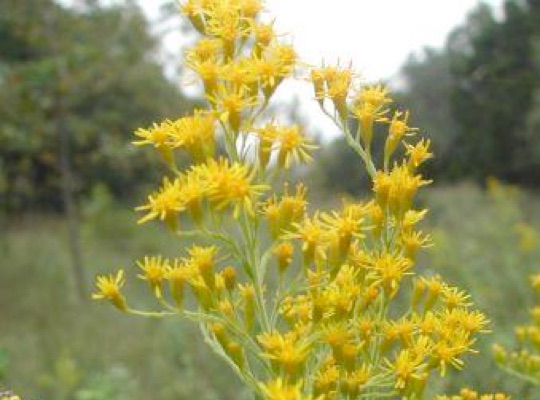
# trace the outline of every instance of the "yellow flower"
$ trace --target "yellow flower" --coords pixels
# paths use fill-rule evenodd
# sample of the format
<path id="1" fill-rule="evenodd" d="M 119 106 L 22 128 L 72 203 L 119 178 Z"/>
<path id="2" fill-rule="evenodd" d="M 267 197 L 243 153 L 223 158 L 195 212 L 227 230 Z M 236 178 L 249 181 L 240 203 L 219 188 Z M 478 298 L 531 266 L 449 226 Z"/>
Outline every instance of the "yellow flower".
<path id="1" fill-rule="evenodd" d="M 269 359 L 281 370 L 290 377 L 294 377 L 302 371 L 309 349 L 309 345 L 300 342 L 289 336 L 282 336 L 276 333 L 275 332 L 269 346 L 269 337 L 261 337 L 259 340 L 264 346 L 266 342 L 265 351 L 262 356 Z"/>
<path id="2" fill-rule="evenodd" d="M 324 77 L 324 81 L 326 85 L 326 89 L 325 96 L 331 99 L 338 113 L 343 120 L 347 117 L 347 97 L 350 89 L 355 77 L 355 74 L 351 68 L 331 67 L 326 67 L 321 71 Z"/>
<path id="3" fill-rule="evenodd" d="M 373 181 L 373 189 L 376 194 L 376 201 L 383 209 L 388 205 L 393 214 L 400 219 L 411 208 L 414 197 L 419 188 L 430 183 L 431 181 L 423 180 L 421 175 L 413 175 L 406 166 L 395 166 L 389 174 L 378 171 Z"/>
<path id="4" fill-rule="evenodd" d="M 207 197 L 210 191 L 210 183 L 200 173 L 199 169 L 192 169 L 186 175 L 179 177 L 179 184 L 178 195 L 182 200 L 184 206 L 189 212 L 191 216 L 196 223 L 200 223 L 203 217 L 202 201 Z"/>
<path id="5" fill-rule="evenodd" d="M 171 182 L 168 178 L 164 178 L 162 187 L 157 191 L 148 196 L 148 203 L 136 208 L 137 211 L 147 211 L 147 214 L 143 217 L 139 219 L 138 223 L 141 224 L 157 218 L 165 223 L 171 230 L 176 230 L 178 225 L 178 214 L 185 210 L 185 205 L 184 200 L 181 196 L 180 180 L 175 180 Z"/>
<path id="6" fill-rule="evenodd" d="M 409 259 L 397 254 L 384 253 L 374 258 L 370 267 L 371 267 L 377 275 L 376 282 L 380 282 L 388 295 L 392 297 L 397 293 L 401 281 L 405 275 L 410 274 L 409 270 L 412 268 L 412 261 Z"/>
<path id="7" fill-rule="evenodd" d="M 244 87 L 249 88 L 249 93 L 254 96 L 256 95 L 258 90 L 257 81 L 258 77 L 254 70 L 257 60 L 247 58 L 243 58 L 234 62 L 230 62 L 224 65 L 222 69 L 220 78 L 230 83 L 234 87 Z"/>
<path id="8" fill-rule="evenodd" d="M 186 62 L 186 66 L 193 70 L 199 76 L 202 81 L 206 95 L 211 95 L 215 93 L 218 87 L 217 83 L 223 69 L 222 63 L 220 61 L 210 58 L 202 60 L 198 60 L 194 58 L 188 58 Z"/>
<path id="9" fill-rule="evenodd" d="M 168 267 L 165 278 L 169 281 L 170 285 L 171 294 L 175 302 L 178 307 L 182 307 L 184 302 L 185 285 L 192 277 L 192 270 L 185 264 L 175 260 L 174 265 Z"/>
<path id="10" fill-rule="evenodd" d="M 389 95 L 389 89 L 384 85 L 379 84 L 375 85 L 370 85 L 362 87 L 360 91 L 356 95 L 354 101 L 355 104 L 368 104 L 372 105 L 375 109 L 379 109 L 392 102 L 392 100 Z"/>
<path id="11" fill-rule="evenodd" d="M 369 365 L 364 364 L 359 368 L 354 370 L 346 373 L 345 378 L 343 382 L 344 388 L 345 393 L 352 398 L 357 398 L 360 393 L 362 389 L 368 382 L 372 375 L 371 369 Z"/>
<path id="12" fill-rule="evenodd" d="M 278 263 L 278 269 L 280 273 L 283 273 L 288 267 L 291 264 L 294 252 L 294 247 L 291 243 L 287 242 L 282 242 L 274 249 L 274 253 L 277 259 Z"/>
<path id="13" fill-rule="evenodd" d="M 473 390 L 465 388 L 460 391 L 459 395 L 453 396 L 437 396 L 436 400 L 511 400 L 511 398 L 503 393 L 489 394 L 480 395 L 479 393 Z"/>
<path id="14" fill-rule="evenodd" d="M 430 151 L 430 140 L 422 139 L 414 145 L 405 144 L 407 154 L 409 158 L 408 162 L 411 169 L 415 169 L 419 167 L 423 163 L 427 160 L 433 157 L 433 155 Z"/>
<path id="15" fill-rule="evenodd" d="M 149 144 L 157 148 L 165 162 L 168 164 L 172 163 L 173 159 L 172 147 L 168 143 L 168 138 L 172 129 L 172 125 L 171 121 L 167 120 L 158 124 L 154 123 L 152 127 L 146 129 L 142 128 L 135 131 L 135 135 L 141 138 L 141 140 L 134 141 L 133 144 L 138 145 L 144 145 Z"/>
<path id="16" fill-rule="evenodd" d="M 289 127 L 283 127 L 277 131 L 277 135 L 276 142 L 279 146 L 278 160 L 278 164 L 280 167 L 289 168 L 291 165 L 293 160 L 302 163 L 306 163 L 312 160 L 310 153 L 317 148 L 308 137 L 303 134 L 298 125 L 294 125 Z"/>
<path id="17" fill-rule="evenodd" d="M 221 159 L 218 161 L 210 160 L 205 164 L 198 166 L 197 169 L 209 184 L 209 198 L 217 211 L 221 211 L 232 205 L 235 218 L 239 216 L 241 210 L 245 210 L 250 216 L 254 216 L 254 204 L 256 200 L 269 186 L 262 184 L 253 184 L 254 177 L 254 170 L 250 171 L 246 165 L 237 163 L 230 164 L 227 159 Z"/>
<path id="18" fill-rule="evenodd" d="M 385 144 L 384 155 L 385 160 L 389 160 L 391 156 L 392 156 L 398 145 L 405 135 L 411 135 L 415 134 L 418 130 L 417 128 L 413 128 L 408 126 L 409 111 L 405 111 L 407 112 L 396 111 L 393 116 L 390 122 L 388 132 L 388 136 Z"/>
<path id="19" fill-rule="evenodd" d="M 137 264 L 141 269 L 143 273 L 140 275 L 138 277 L 148 282 L 150 286 L 154 292 L 156 297 L 160 298 L 162 294 L 161 289 L 161 285 L 163 280 L 165 280 L 169 269 L 169 264 L 168 260 L 164 259 L 160 256 L 156 257 L 151 257 L 145 256 L 142 261 L 137 261 Z"/>
<path id="20" fill-rule="evenodd" d="M 319 219 L 319 215 L 316 215 L 312 218 L 307 218 L 300 223 L 294 223 L 293 225 L 294 231 L 286 233 L 283 237 L 283 239 L 297 239 L 302 241 L 302 249 L 304 257 L 304 262 L 307 266 L 317 258 L 324 259 L 324 247 L 327 242 L 327 236 L 326 231 Z"/>
<path id="21" fill-rule="evenodd" d="M 254 55 L 257 57 L 261 56 L 263 51 L 272 43 L 275 38 L 275 34 L 274 29 L 272 24 L 253 24 L 252 31 L 255 41 Z"/>
<path id="22" fill-rule="evenodd" d="M 230 88 L 220 84 L 217 88 L 215 94 L 207 95 L 207 99 L 215 110 L 217 111 L 221 121 L 229 124 L 234 133 L 238 133 L 241 127 L 242 116 L 242 112 L 254 106 L 258 103 L 258 99 L 252 94 L 247 86 L 238 86 Z"/>
<path id="23" fill-rule="evenodd" d="M 127 305 L 125 299 L 121 293 L 121 289 L 124 284 L 124 270 L 119 270 L 116 275 L 103 276 L 98 276 L 97 279 L 96 284 L 98 291 L 92 295 L 92 298 L 97 300 L 104 299 L 109 301 L 116 307 L 122 311 L 127 311 Z"/>
<path id="24" fill-rule="evenodd" d="M 200 163 L 204 161 L 208 158 L 214 156 L 215 148 L 215 117 L 210 113 L 197 110 L 193 116 L 181 118 L 173 122 L 169 131 L 168 143 L 171 148 L 184 148 L 192 158 L 195 163 Z"/>
<path id="25" fill-rule="evenodd" d="M 386 359 L 386 362 L 394 373 L 396 382 L 394 386 L 398 389 L 405 389 L 411 381 L 418 376 L 418 372 L 422 367 L 422 360 L 411 353 L 410 350 L 401 350 L 393 363 Z"/>
<path id="26" fill-rule="evenodd" d="M 340 373 L 337 367 L 333 364 L 328 364 L 323 366 L 323 369 L 317 372 L 315 376 L 314 387 L 314 396 L 316 397 L 323 396 L 335 390 L 339 381 L 339 377 Z"/>
<path id="27" fill-rule="evenodd" d="M 301 381 L 297 383 L 293 384 L 287 383 L 283 378 L 278 378 L 270 382 L 264 383 L 260 383 L 260 389 L 262 392 L 264 400 L 305 400 L 301 393 L 302 385 Z"/>
<path id="28" fill-rule="evenodd" d="M 278 136 L 278 131 L 279 127 L 273 122 L 271 122 L 259 128 L 254 128 L 254 132 L 258 139 L 258 160 L 261 167 L 264 168 L 267 166 L 270 160 L 272 152 L 274 149 L 274 144 Z"/>
<path id="29" fill-rule="evenodd" d="M 186 53 L 186 63 L 193 65 L 199 63 L 203 63 L 207 61 L 218 61 L 221 57 L 222 47 L 222 43 L 219 39 L 203 37 L 190 49 Z"/>
<path id="30" fill-rule="evenodd" d="M 212 291 L 215 287 L 215 278 L 214 273 L 217 251 L 218 253 L 218 248 L 214 246 L 205 247 L 197 246 L 192 246 L 189 250 L 189 255 L 190 257 L 189 262 L 200 275 L 207 286 Z"/>

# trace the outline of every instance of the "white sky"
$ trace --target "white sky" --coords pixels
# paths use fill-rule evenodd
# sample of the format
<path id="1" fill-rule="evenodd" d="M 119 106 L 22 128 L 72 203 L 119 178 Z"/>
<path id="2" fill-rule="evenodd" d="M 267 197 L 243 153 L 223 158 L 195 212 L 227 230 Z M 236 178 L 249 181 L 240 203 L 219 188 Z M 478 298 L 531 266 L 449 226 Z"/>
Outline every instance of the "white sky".
<path id="1" fill-rule="evenodd" d="M 373 80 L 387 79 L 393 76 L 411 53 L 420 50 L 425 46 L 442 46 L 448 33 L 457 25 L 464 20 L 468 12 L 480 2 L 476 0 L 300 0 L 266 0 L 267 17 L 276 19 L 277 32 L 288 34 L 303 60 L 313 64 L 319 64 L 324 59 L 330 63 L 335 63 L 338 59 L 344 62 L 352 61 L 356 68 L 366 79 Z M 156 16 L 162 0 L 138 0 L 151 17 Z M 502 0 L 484 0 L 484 2 L 498 7 L 502 4 Z"/>
<path id="2" fill-rule="evenodd" d="M 266 0 L 267 18 L 275 18 L 277 31 L 288 35 L 286 40 L 293 43 L 302 60 L 313 65 L 320 65 L 323 60 L 328 64 L 335 64 L 338 60 L 343 63 L 352 62 L 357 72 L 367 81 L 387 80 L 395 76 L 404 62 L 411 53 L 420 51 L 425 46 L 440 47 L 444 44 L 447 34 L 465 19 L 468 12 L 480 2 L 475 0 Z M 322 132 L 324 137 L 332 137 L 336 130 L 321 118 L 312 118 L 318 111 L 314 101 L 300 109 L 302 113 L 310 116 L 311 128 Z M 157 17 L 162 0 L 138 0 L 152 20 Z M 298 83 L 282 91 L 290 100 L 292 91 L 301 96 L 309 96 L 309 88 Z M 175 48 L 178 44 L 174 42 L 182 39 L 178 35 L 170 35 L 167 40 L 166 48 Z M 504 0 L 483 0 L 499 9 Z M 278 100 L 282 100 L 277 92 Z"/>

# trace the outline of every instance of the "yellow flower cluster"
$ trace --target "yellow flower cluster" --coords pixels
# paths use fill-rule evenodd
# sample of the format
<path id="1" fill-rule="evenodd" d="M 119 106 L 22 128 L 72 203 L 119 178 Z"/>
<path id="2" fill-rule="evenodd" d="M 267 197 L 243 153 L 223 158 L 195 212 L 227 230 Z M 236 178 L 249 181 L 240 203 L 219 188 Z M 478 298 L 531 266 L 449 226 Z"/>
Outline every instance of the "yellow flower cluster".
<path id="1" fill-rule="evenodd" d="M 98 277 L 96 299 L 106 299 L 122 311 L 145 316 L 180 315 L 199 323 L 206 342 L 216 354 L 223 358 L 256 395 L 267 400 L 322 400 L 389 397 L 420 399 L 430 378 L 436 373 L 444 376 L 449 368 L 463 369 L 463 355 L 471 353 L 478 334 L 486 331 L 487 320 L 481 312 L 473 309 L 468 295 L 435 276 L 415 277 L 415 260 L 419 250 L 431 245 L 430 236 L 418 228 L 427 211 L 413 208 L 417 191 L 429 183 L 417 170 L 431 156 L 428 139 L 410 140 L 418 131 L 409 125 L 409 112 L 392 109 L 388 89 L 382 85 L 360 86 L 351 67 L 312 68 L 309 74 L 320 109 L 337 124 L 371 176 L 373 195 L 362 201 L 348 201 L 335 210 L 309 212 L 306 186 L 277 183 L 287 181 L 286 170 L 296 163 L 310 162 L 315 147 L 300 125 L 281 125 L 269 106 L 272 97 L 283 81 L 302 71 L 293 47 L 279 42 L 271 24 L 260 22 L 261 0 L 187 0 L 181 10 L 200 34 L 200 40 L 186 53 L 187 64 L 203 87 L 209 109 L 172 121 L 165 121 L 137 131 L 137 145 L 151 145 L 161 153 L 171 172 L 138 210 L 144 212 L 140 222 L 159 220 L 181 237 L 199 240 L 176 259 L 150 255 L 137 262 L 142 280 L 146 281 L 161 309 L 145 312 L 129 307 L 122 293 L 123 273 Z M 193 164 L 181 171 L 175 161 L 179 151 L 190 155 Z M 373 151 L 374 135 L 382 131 L 385 136 L 383 151 Z M 218 143 L 222 144 L 224 155 L 217 156 Z M 382 154 L 380 161 L 372 154 Z"/>
<path id="2" fill-rule="evenodd" d="M 540 304 L 538 300 L 540 297 L 540 274 L 531 276 L 531 284 L 538 303 L 530 309 L 531 320 L 529 324 L 515 327 L 515 336 L 518 347 L 516 350 L 510 350 L 499 344 L 493 345 L 493 350 L 496 360 L 501 367 L 512 375 L 522 379 L 535 385 L 540 386 Z"/>
<path id="3" fill-rule="evenodd" d="M 9 391 L 7 392 L 1 392 L 0 395 L 0 400 L 21 400 L 21 398 L 19 396 L 15 395 Z"/>
<path id="4" fill-rule="evenodd" d="M 437 400 L 510 400 L 511 398 L 501 393 L 480 395 L 476 391 L 466 388 L 461 390 L 459 395 L 453 396 L 441 396 L 437 397 Z"/>

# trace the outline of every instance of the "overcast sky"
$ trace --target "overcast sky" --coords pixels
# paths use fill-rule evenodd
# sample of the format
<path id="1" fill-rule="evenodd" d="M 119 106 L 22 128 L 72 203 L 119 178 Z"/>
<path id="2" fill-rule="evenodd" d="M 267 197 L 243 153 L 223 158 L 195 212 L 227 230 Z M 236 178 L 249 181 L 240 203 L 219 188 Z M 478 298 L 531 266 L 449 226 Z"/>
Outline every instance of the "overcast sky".
<path id="1" fill-rule="evenodd" d="M 293 44 L 304 60 L 313 64 L 318 64 L 324 59 L 332 64 L 338 60 L 347 62 L 352 60 L 356 68 L 369 80 L 387 79 L 395 74 L 411 52 L 419 51 L 425 46 L 442 46 L 448 33 L 457 25 L 464 20 L 468 12 L 479 3 L 475 0 L 300 0 L 266 0 L 267 18 L 276 17 L 277 31 L 289 34 Z M 143 7 L 151 16 L 155 16 L 162 0 L 139 0 Z M 503 0 L 484 0 L 498 9 Z"/>

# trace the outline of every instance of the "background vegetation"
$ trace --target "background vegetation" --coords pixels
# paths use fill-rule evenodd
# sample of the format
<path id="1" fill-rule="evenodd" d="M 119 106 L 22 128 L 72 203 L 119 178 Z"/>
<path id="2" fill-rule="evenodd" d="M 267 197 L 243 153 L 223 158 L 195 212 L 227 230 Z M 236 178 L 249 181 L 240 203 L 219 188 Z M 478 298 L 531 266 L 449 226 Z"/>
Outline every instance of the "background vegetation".
<path id="1" fill-rule="evenodd" d="M 65 7 L 51 0 L 0 0 L 0 341 L 0 388 L 9 388 L 29 399 L 79 400 L 208 399 L 237 399 L 244 395 L 234 377 L 206 351 L 196 330 L 181 321 L 152 321 L 120 317 L 115 310 L 80 300 L 90 277 L 118 265 L 129 268 L 134 257 L 148 253 L 177 254 L 180 244 L 159 227 L 138 230 L 130 207 L 139 203 L 145 184 L 154 183 L 161 164 L 129 144 L 132 130 L 164 117 L 180 115 L 195 104 L 180 92 L 178 82 L 166 77 L 156 55 L 158 41 L 141 12 L 132 1 L 122 6 L 104 7 L 90 0 L 78 7 Z M 540 1 L 507 1 L 500 17 L 484 4 L 450 35 L 444 49 L 428 49 L 420 56 L 411 57 L 402 70 L 402 83 L 399 87 L 399 101 L 412 110 L 413 124 L 430 133 L 437 155 L 428 173 L 437 183 L 421 200 L 431 209 L 429 223 L 436 232 L 436 245 L 423 257 L 422 266 L 469 290 L 493 321 L 492 334 L 477 345 L 483 354 L 471 357 L 467 374 L 454 374 L 439 393 L 466 385 L 488 390 L 496 388 L 508 391 L 516 399 L 540 399 L 540 391 L 499 372 L 488 350 L 493 341 L 511 343 L 513 325 L 526 320 L 529 295 L 527 276 L 537 270 L 540 257 L 540 106 Z M 323 204 L 337 193 L 362 196 L 363 175 L 353 154 L 340 139 L 321 148 L 318 163 L 304 175 L 318 188 L 310 196 Z M 151 301 L 133 288 L 134 295 L 143 303 Z M 74 263 L 84 270 L 77 276 Z"/>

